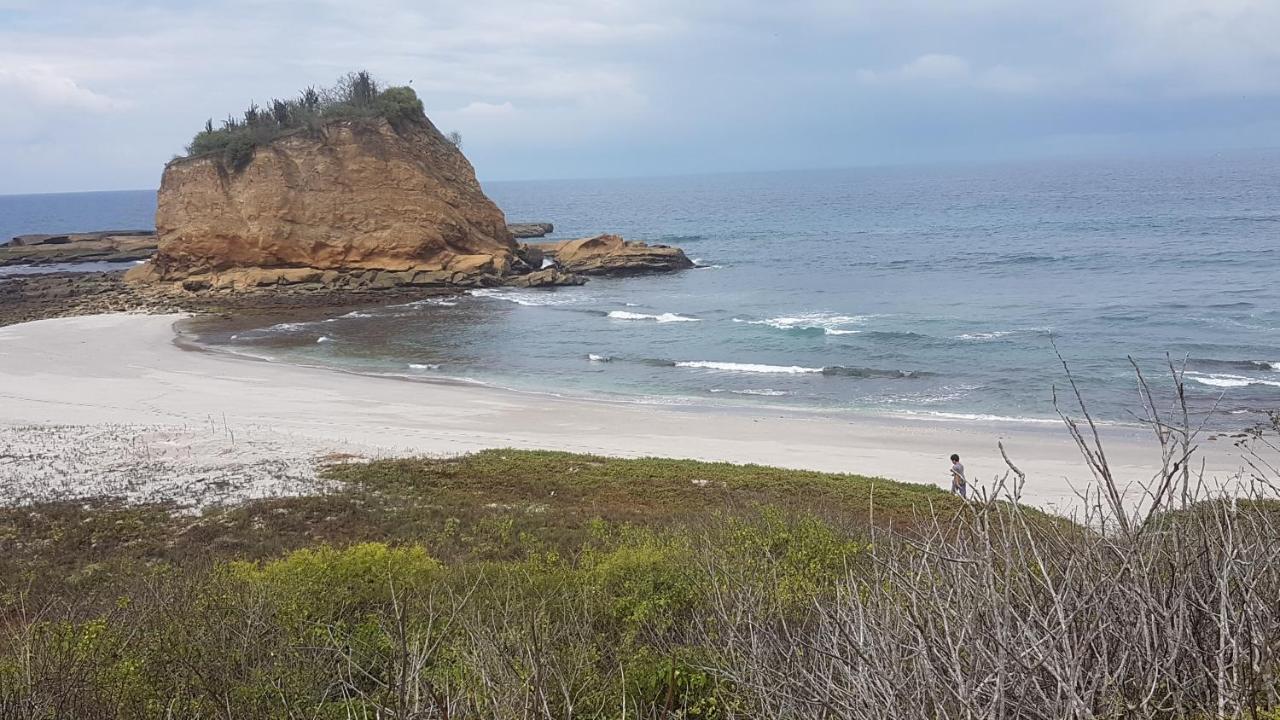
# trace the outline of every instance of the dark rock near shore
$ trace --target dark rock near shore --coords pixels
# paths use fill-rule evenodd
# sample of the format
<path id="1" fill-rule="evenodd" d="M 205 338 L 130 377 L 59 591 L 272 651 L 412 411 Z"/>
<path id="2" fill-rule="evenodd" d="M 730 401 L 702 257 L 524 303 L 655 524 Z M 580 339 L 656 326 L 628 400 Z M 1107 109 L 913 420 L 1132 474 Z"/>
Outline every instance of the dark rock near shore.
<path id="1" fill-rule="evenodd" d="M 618 235 L 600 235 L 594 237 L 551 243 L 528 244 L 526 252 L 541 251 L 544 255 L 553 259 L 561 270 L 582 275 L 628 275 L 672 271 L 691 268 L 696 265 L 679 248 L 662 245 L 651 245 L 636 241 L 626 241 Z"/>
<path id="2" fill-rule="evenodd" d="M 249 288 L 216 290 L 203 286 L 198 278 L 188 278 L 184 283 L 192 283 L 192 290 L 182 291 L 124 282 L 122 272 L 100 273 L 71 273 L 64 272 L 0 278 L 0 326 L 42 319 L 114 312 L 187 312 L 207 315 L 229 313 L 239 315 L 298 310 L 313 312 L 412 301 L 432 297 L 457 295 L 461 290 L 436 284 L 423 285 L 379 283 L 377 277 L 344 277 L 340 288 L 337 281 L 327 285 L 322 278 L 285 277 L 286 283 L 266 284 Z"/>
<path id="3" fill-rule="evenodd" d="M 586 284 L 587 280 L 584 276 L 564 272 L 556 268 L 548 268 L 525 274 L 508 278 L 505 284 L 509 286 L 529 288 L 534 287 L 547 287 L 581 285 Z"/>
<path id="4" fill-rule="evenodd" d="M 519 239 L 543 237 L 554 232 L 554 227 L 552 223 L 517 223 L 507 225 L 508 229 L 514 237 Z"/>

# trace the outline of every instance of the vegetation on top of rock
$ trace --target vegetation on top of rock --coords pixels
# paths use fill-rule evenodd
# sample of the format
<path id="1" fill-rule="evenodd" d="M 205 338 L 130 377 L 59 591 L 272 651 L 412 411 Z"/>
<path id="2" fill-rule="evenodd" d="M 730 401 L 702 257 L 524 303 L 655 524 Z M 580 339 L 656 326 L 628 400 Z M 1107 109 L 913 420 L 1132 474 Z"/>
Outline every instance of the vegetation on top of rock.
<path id="1" fill-rule="evenodd" d="M 326 121 L 359 118 L 383 118 L 398 128 L 414 123 L 426 121 L 423 105 L 413 89 L 407 86 L 383 87 L 366 70 L 347 74 L 329 88 L 307 87 L 295 99 L 287 100 L 274 99 L 264 108 L 253 102 L 240 118 L 230 115 L 216 129 L 211 118 L 186 148 L 188 156 L 220 153 L 226 165 L 235 170 L 242 170 L 252 160 L 254 149 L 288 133 L 303 129 L 316 129 Z"/>

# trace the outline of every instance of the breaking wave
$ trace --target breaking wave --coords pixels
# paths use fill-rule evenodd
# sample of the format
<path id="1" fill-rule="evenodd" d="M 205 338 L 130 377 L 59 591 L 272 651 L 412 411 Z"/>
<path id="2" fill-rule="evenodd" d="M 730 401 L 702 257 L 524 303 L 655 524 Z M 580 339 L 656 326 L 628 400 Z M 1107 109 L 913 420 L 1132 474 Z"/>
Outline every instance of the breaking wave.
<path id="1" fill-rule="evenodd" d="M 534 291 L 517 291 L 501 288 L 482 288 L 470 290 L 468 294 L 474 297 L 494 299 L 531 307 L 568 305 L 580 302 L 586 298 L 581 295 L 569 294 L 552 290 Z"/>
<path id="2" fill-rule="evenodd" d="M 1280 380 L 1270 380 L 1223 373 L 1211 373 L 1207 374 L 1189 371 L 1185 374 L 1189 379 L 1203 385 L 1220 388 L 1240 388 L 1254 385 L 1280 387 Z"/>
<path id="3" fill-rule="evenodd" d="M 651 320 L 659 323 L 682 322 L 700 322 L 698 318 L 689 317 L 670 312 L 657 315 L 615 310 L 608 313 L 607 317 L 620 320 Z"/>
<path id="4" fill-rule="evenodd" d="M 983 341 L 996 339 L 1012 335 L 1016 331 L 994 331 L 990 332 L 985 332 L 967 333 L 955 336 L 955 339 L 967 341 Z"/>
<path id="5" fill-rule="evenodd" d="M 680 361 L 673 363 L 675 367 L 711 370 L 729 372 L 800 375 L 805 374 L 819 374 L 827 376 L 866 378 L 902 379 L 929 376 L 924 372 L 838 366 L 812 367 L 706 361 Z"/>
<path id="6" fill-rule="evenodd" d="M 793 316 L 785 316 L 756 320 L 734 318 L 734 322 L 756 325 L 762 325 L 781 330 L 796 331 L 820 332 L 827 335 L 842 335 L 855 334 L 863 331 L 856 329 L 852 329 L 846 326 L 864 324 L 869 316 L 855 316 L 830 313 L 803 313 Z"/>

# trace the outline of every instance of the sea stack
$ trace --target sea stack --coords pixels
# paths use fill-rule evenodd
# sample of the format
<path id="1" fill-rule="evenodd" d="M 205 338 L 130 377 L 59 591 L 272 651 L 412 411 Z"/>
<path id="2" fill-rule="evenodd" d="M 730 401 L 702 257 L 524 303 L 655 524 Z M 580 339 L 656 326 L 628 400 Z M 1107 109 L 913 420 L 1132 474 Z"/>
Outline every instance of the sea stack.
<path id="1" fill-rule="evenodd" d="M 130 273 L 130 280 L 173 282 L 189 289 L 224 288 L 244 289 L 269 285 L 300 283 L 329 285 L 394 284 L 493 284 L 513 271 L 517 248 L 501 210 L 483 193 L 469 161 L 420 111 L 396 122 L 377 116 L 329 120 L 291 130 L 247 149 L 238 168 L 225 151 L 174 159 L 165 169 L 158 197 L 157 224 L 158 251 L 152 261 Z"/>
<path id="2" fill-rule="evenodd" d="M 406 286 L 474 287 L 506 284 L 527 287 L 582 284 L 584 274 L 621 273 L 676 269 L 693 265 L 678 250 L 625 242 L 615 236 L 603 236 L 542 250 L 517 244 L 501 210 L 483 192 L 455 134 L 447 137 L 430 122 L 411 87 L 380 88 L 367 73 L 353 73 L 323 93 L 309 88 L 297 99 L 250 107 L 241 119 L 230 118 L 217 130 L 211 121 L 194 137 L 187 155 L 167 163 L 158 193 L 155 257 L 125 275 L 128 281 L 181 292 L 259 292 L 288 286 L 291 291 L 381 290 Z M 515 227 L 521 235 L 551 232 L 549 222 Z"/>

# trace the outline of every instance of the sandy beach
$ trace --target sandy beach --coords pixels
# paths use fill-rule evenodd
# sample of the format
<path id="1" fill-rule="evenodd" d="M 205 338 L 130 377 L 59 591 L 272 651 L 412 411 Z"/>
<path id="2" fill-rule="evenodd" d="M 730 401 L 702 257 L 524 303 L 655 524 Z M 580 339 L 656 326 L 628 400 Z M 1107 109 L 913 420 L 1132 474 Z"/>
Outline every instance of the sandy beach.
<path id="1" fill-rule="evenodd" d="M 114 314 L 38 321 L 0 329 L 0 502 L 109 493 L 137 500 L 173 499 L 195 504 L 306 491 L 314 482 L 314 466 L 325 455 L 348 454 L 369 457 L 460 453 L 498 447 L 559 450 L 626 457 L 659 456 L 847 472 L 946 486 L 949 453 L 960 453 L 976 486 L 987 486 L 1006 470 L 996 444 L 1001 441 L 1027 477 L 1022 499 L 1046 509 L 1067 512 L 1079 506 L 1075 490 L 1092 480 L 1065 428 L 1055 424 L 981 423 L 843 414 L 802 414 L 763 409 L 676 408 L 562 398 L 490 388 L 375 377 L 258 361 L 179 347 L 174 326 L 183 316 Z M 1107 426 L 1103 435 L 1114 470 L 1126 484 L 1149 480 L 1159 460 L 1154 441 L 1143 428 Z M 1208 475 L 1226 478 L 1241 465 L 1228 442 L 1202 442 Z"/>

